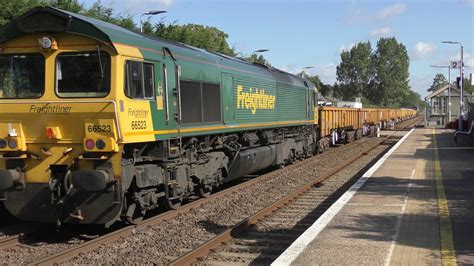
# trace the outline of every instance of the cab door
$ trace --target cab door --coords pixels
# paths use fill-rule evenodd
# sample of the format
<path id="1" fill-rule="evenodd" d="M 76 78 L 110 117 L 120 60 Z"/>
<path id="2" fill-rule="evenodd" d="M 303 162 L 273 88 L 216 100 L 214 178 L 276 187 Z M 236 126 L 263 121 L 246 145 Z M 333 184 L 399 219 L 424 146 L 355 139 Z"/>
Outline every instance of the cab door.
<path id="1" fill-rule="evenodd" d="M 177 134 L 177 122 L 175 119 L 175 112 L 179 111 L 177 104 L 177 98 L 174 92 L 176 85 L 176 76 L 174 63 L 167 60 L 154 62 L 155 67 L 154 71 L 155 75 L 155 97 L 153 102 L 151 102 L 151 108 L 153 112 L 153 123 L 155 136 L 156 140 L 161 139 L 166 139 L 172 137 Z"/>

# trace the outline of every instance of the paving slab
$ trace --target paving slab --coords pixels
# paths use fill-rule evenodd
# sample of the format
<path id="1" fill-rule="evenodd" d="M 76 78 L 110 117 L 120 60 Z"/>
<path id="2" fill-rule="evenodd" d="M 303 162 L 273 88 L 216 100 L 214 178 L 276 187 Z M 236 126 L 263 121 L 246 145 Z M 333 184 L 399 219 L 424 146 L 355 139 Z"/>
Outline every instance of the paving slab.
<path id="1" fill-rule="evenodd" d="M 414 130 L 372 175 L 356 193 L 304 249 L 292 260 L 292 265 L 358 265 L 362 264 L 387 265 L 413 264 L 418 265 L 438 265 L 453 261 L 462 264 L 474 264 L 474 148 L 470 143 L 454 145 L 452 130 L 422 128 Z M 446 240 L 452 238 L 451 253 L 446 252 Z M 444 199 L 448 208 L 441 208 Z M 444 197 L 439 191 L 445 191 Z"/>

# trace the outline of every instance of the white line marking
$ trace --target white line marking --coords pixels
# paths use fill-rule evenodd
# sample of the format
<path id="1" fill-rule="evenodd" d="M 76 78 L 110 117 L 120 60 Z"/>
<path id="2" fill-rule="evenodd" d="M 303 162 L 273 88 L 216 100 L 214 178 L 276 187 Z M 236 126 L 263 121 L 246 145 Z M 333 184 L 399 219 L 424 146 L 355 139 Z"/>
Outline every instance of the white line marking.
<path id="1" fill-rule="evenodd" d="M 403 205 L 399 214 L 398 215 L 396 225 L 396 230 L 393 236 L 392 235 L 392 240 L 390 245 L 389 252 L 386 258 L 385 259 L 384 266 L 388 266 L 391 260 L 394 248 L 398 239 L 399 234 L 402 221 L 405 213 L 406 207 L 408 200 L 409 193 L 412 186 L 411 180 L 412 180 L 415 174 L 416 170 L 417 169 L 413 169 L 410 178 L 410 182 L 407 187 L 406 195 L 405 196 Z"/>
<path id="2" fill-rule="evenodd" d="M 295 261 L 298 257 L 306 248 L 318 235 L 327 225 L 342 208 L 362 186 L 366 181 L 405 140 L 413 131 L 415 129 L 413 128 L 401 139 L 381 158 L 347 191 L 308 229 L 270 265 L 277 266 L 289 265 Z"/>

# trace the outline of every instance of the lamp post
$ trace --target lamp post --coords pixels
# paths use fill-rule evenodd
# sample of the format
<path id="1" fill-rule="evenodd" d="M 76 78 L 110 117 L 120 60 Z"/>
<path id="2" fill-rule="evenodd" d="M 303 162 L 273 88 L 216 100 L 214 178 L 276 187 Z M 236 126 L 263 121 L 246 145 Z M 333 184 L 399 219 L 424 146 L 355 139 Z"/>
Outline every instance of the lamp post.
<path id="1" fill-rule="evenodd" d="M 307 69 L 312 69 L 315 67 L 313 66 L 306 66 L 302 68 L 301 73 L 301 77 L 304 77 L 305 73 L 304 70 Z"/>
<path id="2" fill-rule="evenodd" d="M 142 21 L 143 16 L 151 16 L 160 14 L 165 13 L 168 11 L 164 11 L 152 10 L 153 11 L 149 11 L 145 13 L 141 14 L 140 19 L 140 32 L 143 33 L 143 19 Z"/>
<path id="3" fill-rule="evenodd" d="M 451 121 L 451 80 L 450 78 L 451 64 L 447 65 L 449 66 L 442 66 L 434 65 L 430 65 L 430 67 L 437 68 L 448 68 L 448 122 Z"/>
<path id="4" fill-rule="evenodd" d="M 463 81 L 464 64 L 463 61 L 463 45 L 461 42 L 453 41 L 444 41 L 441 43 L 452 44 L 459 44 L 460 46 L 460 67 L 459 65 L 460 71 L 460 108 L 459 121 L 459 125 L 458 129 L 459 131 L 463 131 L 463 125 L 464 117 L 463 119 L 464 101 Z"/>
<path id="5" fill-rule="evenodd" d="M 269 51 L 269 49 L 259 49 L 252 52 L 253 53 L 261 53 Z"/>

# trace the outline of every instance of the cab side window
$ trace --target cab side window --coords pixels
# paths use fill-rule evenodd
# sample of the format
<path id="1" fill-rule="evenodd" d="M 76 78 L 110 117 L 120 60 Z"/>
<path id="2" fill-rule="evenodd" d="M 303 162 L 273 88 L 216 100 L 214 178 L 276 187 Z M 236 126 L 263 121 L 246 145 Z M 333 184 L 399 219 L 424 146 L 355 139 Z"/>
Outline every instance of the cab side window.
<path id="1" fill-rule="evenodd" d="M 139 99 L 153 99 L 154 93 L 154 65 L 150 63 L 133 61 L 127 61 L 125 65 L 125 95 L 130 98 Z"/>

